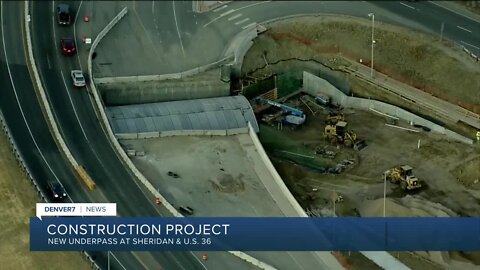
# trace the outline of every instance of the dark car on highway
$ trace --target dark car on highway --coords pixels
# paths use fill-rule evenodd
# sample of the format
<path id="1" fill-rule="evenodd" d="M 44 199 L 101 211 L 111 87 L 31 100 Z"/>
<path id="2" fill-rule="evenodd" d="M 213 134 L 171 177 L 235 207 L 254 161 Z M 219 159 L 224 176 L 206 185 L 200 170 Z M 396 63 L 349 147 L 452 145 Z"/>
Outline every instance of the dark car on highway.
<path id="1" fill-rule="evenodd" d="M 74 55 L 76 52 L 75 42 L 73 38 L 61 38 L 60 41 L 61 48 L 64 55 Z"/>
<path id="2" fill-rule="evenodd" d="M 49 182 L 48 184 L 48 188 L 51 193 L 54 200 L 60 200 L 66 197 L 67 195 L 67 194 L 63 186 L 58 182 Z"/>
<path id="3" fill-rule="evenodd" d="M 65 4 L 59 4 L 57 7 L 57 21 L 59 25 L 69 25 L 71 21 L 70 10 L 70 9 L 69 5 Z"/>

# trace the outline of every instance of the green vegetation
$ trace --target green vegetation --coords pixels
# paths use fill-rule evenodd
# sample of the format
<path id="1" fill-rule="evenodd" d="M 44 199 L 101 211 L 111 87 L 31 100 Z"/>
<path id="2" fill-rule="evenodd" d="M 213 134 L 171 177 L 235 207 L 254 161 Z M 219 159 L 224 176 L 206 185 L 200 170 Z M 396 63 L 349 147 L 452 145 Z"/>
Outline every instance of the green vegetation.
<path id="1" fill-rule="evenodd" d="M 306 147 L 299 142 L 294 140 L 287 135 L 269 126 L 261 124 L 260 129 L 259 138 L 266 151 L 271 155 L 277 158 L 290 161 L 296 164 L 304 166 L 313 169 L 317 169 L 327 167 L 331 165 L 316 156 L 315 155 L 313 150 Z"/>

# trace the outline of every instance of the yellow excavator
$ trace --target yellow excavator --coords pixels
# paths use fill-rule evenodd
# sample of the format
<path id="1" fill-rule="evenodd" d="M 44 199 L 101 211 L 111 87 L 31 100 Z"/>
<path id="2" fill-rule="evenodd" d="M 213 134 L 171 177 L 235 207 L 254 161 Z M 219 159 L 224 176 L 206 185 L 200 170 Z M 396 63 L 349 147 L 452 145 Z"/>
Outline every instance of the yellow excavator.
<path id="1" fill-rule="evenodd" d="M 422 186 L 419 181 L 417 177 L 414 176 L 412 167 L 408 165 L 401 165 L 403 166 L 398 166 L 384 172 L 384 177 L 391 182 L 395 184 L 399 183 L 402 189 L 405 190 L 412 190 L 420 188 Z"/>
<path id="2" fill-rule="evenodd" d="M 344 115 L 342 113 L 336 112 L 329 112 L 329 114 L 327 116 L 325 123 L 329 125 L 334 125 L 339 122 L 341 121 L 345 121 Z"/>
<path id="3" fill-rule="evenodd" d="M 348 147 L 352 147 L 356 150 L 359 151 L 368 146 L 364 140 L 358 140 L 356 133 L 350 130 L 347 130 L 347 122 L 343 121 L 339 121 L 334 125 L 326 125 L 324 132 L 324 138 L 333 144 L 343 144 Z"/>

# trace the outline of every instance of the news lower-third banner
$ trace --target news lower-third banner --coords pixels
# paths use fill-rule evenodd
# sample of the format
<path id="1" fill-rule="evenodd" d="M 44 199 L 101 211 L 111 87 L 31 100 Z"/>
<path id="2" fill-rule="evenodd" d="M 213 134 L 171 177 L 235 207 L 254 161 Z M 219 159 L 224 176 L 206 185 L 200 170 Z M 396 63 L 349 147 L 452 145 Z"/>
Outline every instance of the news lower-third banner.
<path id="1" fill-rule="evenodd" d="M 269 251 L 382 251 L 439 251 L 458 250 L 469 251 L 480 250 L 480 218 L 164 218 L 160 217 L 144 218 L 100 217 L 45 217 L 41 219 L 33 216 L 30 220 L 30 250 L 35 251 L 61 251 L 65 250 L 108 251 Z"/>

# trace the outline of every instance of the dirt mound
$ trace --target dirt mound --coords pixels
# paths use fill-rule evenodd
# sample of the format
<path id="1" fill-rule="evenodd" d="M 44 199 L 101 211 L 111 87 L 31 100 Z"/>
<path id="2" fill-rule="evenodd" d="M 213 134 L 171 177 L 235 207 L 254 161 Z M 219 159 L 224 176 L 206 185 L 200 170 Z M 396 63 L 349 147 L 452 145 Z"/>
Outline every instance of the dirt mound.
<path id="1" fill-rule="evenodd" d="M 214 190 L 227 193 L 233 193 L 243 191 L 245 190 L 245 185 L 242 179 L 244 177 L 242 173 L 238 176 L 234 178 L 232 175 L 228 174 L 222 174 L 216 179 L 218 180 L 214 181 L 210 180 L 211 183 Z"/>
<path id="2" fill-rule="evenodd" d="M 400 199 L 396 199 L 386 198 L 386 216 L 393 217 L 444 217 L 457 216 L 456 213 L 440 204 L 428 201 L 420 197 L 416 197 L 407 195 L 407 196 Z M 375 199 L 377 200 L 366 201 L 359 210 L 362 217 L 370 217 L 383 216 L 383 199 Z"/>
<path id="3" fill-rule="evenodd" d="M 480 157 L 478 157 L 473 159 L 459 165 L 456 168 L 452 170 L 452 174 L 455 176 L 458 181 L 467 187 L 474 189 L 480 189 Z"/>

